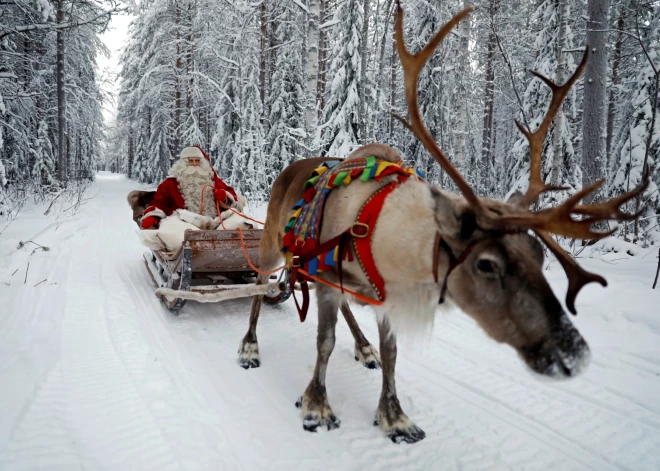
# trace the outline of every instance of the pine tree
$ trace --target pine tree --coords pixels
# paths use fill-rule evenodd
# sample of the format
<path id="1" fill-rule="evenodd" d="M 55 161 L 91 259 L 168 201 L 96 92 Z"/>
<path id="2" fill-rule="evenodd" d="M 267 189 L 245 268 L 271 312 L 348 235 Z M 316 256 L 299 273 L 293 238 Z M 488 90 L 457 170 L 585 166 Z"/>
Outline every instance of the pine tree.
<path id="1" fill-rule="evenodd" d="M 338 39 L 333 51 L 333 57 L 328 74 L 331 82 L 320 128 L 320 135 L 317 139 L 317 147 L 321 148 L 323 154 L 346 156 L 360 141 L 359 105 L 362 98 L 359 94 L 360 87 L 359 81 L 361 74 L 361 64 L 363 12 L 359 0 L 346 0 L 339 8 L 336 17 L 338 21 Z"/>
<path id="2" fill-rule="evenodd" d="M 269 188 L 275 176 L 291 163 L 305 155 L 304 145 L 306 137 L 305 126 L 305 77 L 302 61 L 302 54 L 301 36 L 296 34 L 298 25 L 303 16 L 297 6 L 284 6 L 287 12 L 283 20 L 278 21 L 275 27 L 275 35 L 278 43 L 283 45 L 278 52 L 275 63 L 275 68 L 272 79 L 271 91 L 269 95 L 270 103 L 269 129 L 266 139 L 266 146 L 272 168 L 267 184 Z"/>
<path id="3" fill-rule="evenodd" d="M 54 183 L 55 173 L 55 158 L 53 153 L 53 149 L 48 132 L 48 125 L 42 119 L 39 124 L 33 152 L 35 161 L 32 171 L 33 178 L 38 185 L 47 186 Z"/>
<path id="4" fill-rule="evenodd" d="M 650 23 L 648 34 L 642 40 L 648 44 L 648 58 L 640 56 L 643 66 L 635 78 L 627 86 L 632 112 L 629 122 L 625 124 L 621 145 L 614 177 L 610 184 L 609 191 L 610 197 L 617 196 L 633 188 L 641 182 L 645 163 L 651 171 L 651 183 L 639 201 L 639 208 L 645 209 L 638 232 L 644 240 L 660 241 L 660 231 L 657 226 L 660 209 L 660 107 L 658 99 L 656 72 L 660 66 L 660 17 L 657 11 Z M 629 203 L 629 212 L 635 212 L 638 208 L 636 203 Z M 631 229 L 623 232 L 632 233 Z M 655 107 L 655 119 L 653 113 Z"/>

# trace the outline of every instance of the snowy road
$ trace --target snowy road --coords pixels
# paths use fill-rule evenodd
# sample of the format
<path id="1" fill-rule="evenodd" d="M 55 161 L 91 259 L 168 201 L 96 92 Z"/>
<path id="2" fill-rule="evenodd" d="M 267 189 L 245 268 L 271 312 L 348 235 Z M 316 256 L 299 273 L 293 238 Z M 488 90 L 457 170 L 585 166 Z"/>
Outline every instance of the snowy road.
<path id="1" fill-rule="evenodd" d="M 291 300 L 278 308 L 265 305 L 258 330 L 263 367 L 245 371 L 236 364 L 236 349 L 247 327 L 250 299 L 212 305 L 188 304 L 177 318 L 160 306 L 144 268 L 125 196 L 136 185 L 126 179 L 102 174 L 90 192 L 98 195 L 71 217 L 45 217 L 42 210 L 28 208 L 0 237 L 0 470 L 295 469 L 391 469 L 660 470 L 660 290 L 649 290 L 655 268 L 654 256 L 607 255 L 608 262 L 584 258 L 583 265 L 606 276 L 610 287 L 589 286 L 579 297 L 576 324 L 592 348 L 593 361 L 585 375 L 568 382 L 547 382 L 529 374 L 512 349 L 491 342 L 468 317 L 457 311 L 438 315 L 432 335 L 400 340 L 397 373 L 399 396 L 405 411 L 428 434 L 426 440 L 411 446 L 393 444 L 371 425 L 381 386 L 380 372 L 366 369 L 353 360 L 353 340 L 344 322 L 339 320 L 337 344 L 328 371 L 328 398 L 342 422 L 340 430 L 305 433 L 295 403 L 310 379 L 315 359 L 315 312 L 301 325 Z M 377 344 L 377 327 L 369 310 L 356 309 L 356 316 L 368 338 Z M 547 274 L 561 300 L 567 281 L 555 263 Z M 48 253 L 31 244 L 17 250 L 17 242 L 29 240 L 52 248 Z"/>

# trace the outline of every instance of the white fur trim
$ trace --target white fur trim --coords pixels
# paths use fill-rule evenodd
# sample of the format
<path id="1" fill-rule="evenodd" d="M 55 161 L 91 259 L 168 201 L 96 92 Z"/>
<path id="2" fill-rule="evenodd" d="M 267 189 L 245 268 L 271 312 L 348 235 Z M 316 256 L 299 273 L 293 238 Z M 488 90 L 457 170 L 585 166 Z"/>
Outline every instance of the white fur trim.
<path id="1" fill-rule="evenodd" d="M 233 206 L 234 208 L 240 212 L 242 212 L 245 207 L 247 203 L 247 200 L 245 196 L 241 194 L 237 194 L 238 199 Z"/>
<path id="2" fill-rule="evenodd" d="M 166 213 L 162 210 L 158 208 L 156 208 L 152 210 L 143 214 L 142 219 L 149 217 L 156 217 L 161 218 L 161 219 L 166 217 Z"/>
<path id="3" fill-rule="evenodd" d="M 182 221 L 179 217 L 177 213 L 173 213 L 172 215 L 162 220 L 158 230 L 157 231 L 159 237 L 170 252 L 174 252 L 180 248 L 184 240 L 186 230 L 199 230 L 195 225 Z"/>
<path id="4" fill-rule="evenodd" d="M 217 218 L 213 218 L 206 216 L 201 215 L 194 212 L 183 209 L 178 209 L 175 213 L 181 221 L 191 224 L 202 230 L 208 230 L 215 229 L 219 223 Z"/>
<path id="5" fill-rule="evenodd" d="M 186 147 L 181 151 L 180 156 L 181 159 L 186 159 L 191 157 L 195 157 L 206 160 L 203 154 L 199 148 L 195 147 Z"/>
<path id="6" fill-rule="evenodd" d="M 164 242 L 160 238 L 157 230 L 141 230 L 136 232 L 141 244 L 152 250 L 162 250 L 166 249 Z"/>

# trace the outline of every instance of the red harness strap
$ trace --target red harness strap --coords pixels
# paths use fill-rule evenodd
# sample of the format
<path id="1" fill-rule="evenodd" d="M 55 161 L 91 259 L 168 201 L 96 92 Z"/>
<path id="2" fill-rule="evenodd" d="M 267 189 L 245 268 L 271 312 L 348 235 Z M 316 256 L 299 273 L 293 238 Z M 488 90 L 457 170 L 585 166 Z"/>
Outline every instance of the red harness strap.
<path id="1" fill-rule="evenodd" d="M 351 229 L 351 234 L 358 261 L 362 269 L 376 292 L 378 300 L 384 301 L 386 297 L 385 283 L 381 275 L 376 266 L 372 251 L 372 240 L 375 226 L 385 201 L 388 196 L 395 190 L 399 183 L 397 182 L 392 182 L 375 192 L 365 203 L 358 214 L 357 221 Z"/>
<path id="2" fill-rule="evenodd" d="M 306 262 L 319 255 L 339 246 L 337 269 L 340 283 L 339 288 L 344 292 L 342 277 L 342 262 L 345 257 L 350 257 L 351 253 L 347 249 L 347 242 L 352 239 L 357 257 L 361 267 L 377 294 L 377 299 L 373 300 L 373 304 L 381 304 L 385 298 L 385 283 L 376 266 L 371 248 L 373 233 L 374 228 L 386 199 L 400 183 L 396 181 L 386 185 L 372 194 L 359 211 L 356 222 L 345 231 L 302 255 L 293 255 L 289 283 L 300 318 L 301 322 L 305 320 L 309 306 L 309 289 L 307 283 L 314 280 L 301 272 Z M 298 301 L 293 291 L 296 282 L 299 282 L 302 295 L 302 307 Z M 365 300 L 369 298 L 361 298 Z"/>

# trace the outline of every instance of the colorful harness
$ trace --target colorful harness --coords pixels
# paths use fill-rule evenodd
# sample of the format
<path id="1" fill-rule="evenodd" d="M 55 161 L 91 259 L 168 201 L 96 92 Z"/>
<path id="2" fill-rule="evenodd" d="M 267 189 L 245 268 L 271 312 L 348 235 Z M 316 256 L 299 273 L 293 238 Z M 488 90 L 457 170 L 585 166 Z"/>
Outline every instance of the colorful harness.
<path id="1" fill-rule="evenodd" d="M 370 304 L 382 304 L 386 298 L 385 283 L 376 266 L 371 249 L 371 245 L 374 228 L 386 199 L 398 186 L 412 176 L 421 179 L 421 175 L 412 168 L 402 165 L 402 162 L 394 163 L 370 157 L 338 161 L 328 161 L 312 172 L 312 176 L 304 185 L 304 196 L 293 208 L 294 212 L 286 227 L 282 250 L 285 254 L 289 275 L 289 281 L 292 292 L 296 282 L 300 284 L 304 303 L 300 306 L 294 293 L 294 299 L 302 323 L 305 319 L 309 306 L 309 281 L 321 281 L 316 275 L 321 272 L 337 269 L 340 282 L 338 288 Z M 339 235 L 319 245 L 323 210 L 327 197 L 332 189 L 347 185 L 358 179 L 363 182 L 378 181 L 389 175 L 395 175 L 397 179 L 379 189 L 369 197 L 360 210 L 355 223 Z M 352 255 L 348 247 L 348 241 L 352 241 L 357 258 L 363 271 L 376 293 L 377 299 L 368 298 L 344 289 L 342 281 L 342 262 L 345 258 L 352 262 Z"/>

